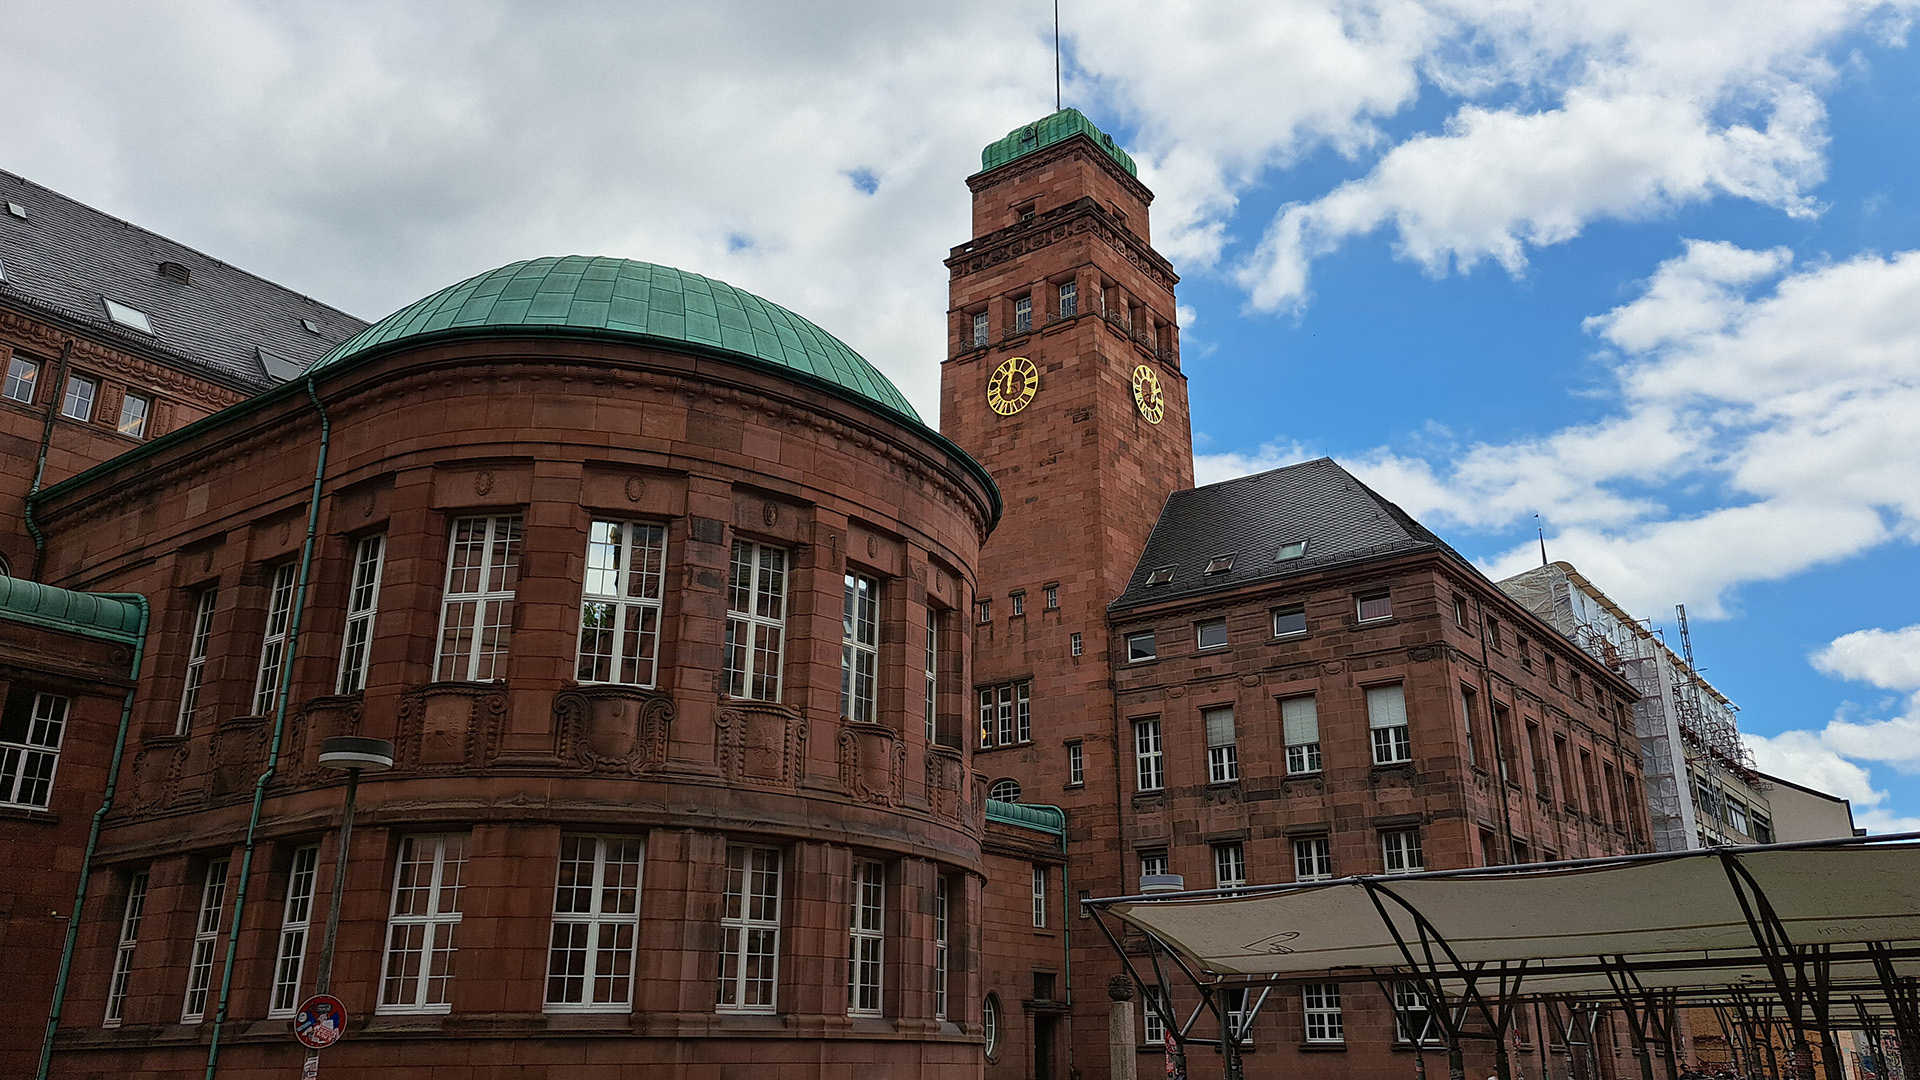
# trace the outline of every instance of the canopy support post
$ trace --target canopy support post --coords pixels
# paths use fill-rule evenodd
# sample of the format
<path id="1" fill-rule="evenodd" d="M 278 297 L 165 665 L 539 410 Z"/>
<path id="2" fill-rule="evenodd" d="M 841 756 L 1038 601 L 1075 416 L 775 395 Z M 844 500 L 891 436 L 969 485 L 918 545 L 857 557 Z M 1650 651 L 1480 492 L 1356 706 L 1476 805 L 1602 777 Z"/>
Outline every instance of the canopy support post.
<path id="1" fill-rule="evenodd" d="M 1908 1078 L 1920 1078 L 1920 980 L 1912 976 L 1900 976 L 1895 968 L 1890 943 L 1873 941 L 1868 948 L 1891 1014 L 1905 1074 Z"/>

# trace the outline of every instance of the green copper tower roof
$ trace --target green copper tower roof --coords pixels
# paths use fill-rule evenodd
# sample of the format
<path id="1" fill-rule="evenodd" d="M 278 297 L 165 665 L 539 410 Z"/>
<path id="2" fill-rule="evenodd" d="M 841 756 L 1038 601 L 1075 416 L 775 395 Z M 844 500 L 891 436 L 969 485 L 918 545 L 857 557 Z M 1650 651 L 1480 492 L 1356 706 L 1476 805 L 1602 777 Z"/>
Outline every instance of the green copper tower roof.
<path id="1" fill-rule="evenodd" d="M 565 256 L 517 262 L 452 285 L 397 311 L 336 347 L 313 366 L 316 373 L 374 351 L 447 339 L 508 336 L 629 338 L 639 343 L 720 355 L 810 383 L 925 426 L 915 410 L 890 380 L 845 344 L 810 321 L 778 305 L 714 279 L 668 267 L 612 257 Z"/>
<path id="2" fill-rule="evenodd" d="M 1015 129 L 999 140 L 986 146 L 982 152 L 982 172 L 989 170 L 1078 134 L 1085 134 L 1131 176 L 1138 177 L 1135 161 L 1108 136 L 1077 110 L 1068 107 L 1037 121 Z"/>

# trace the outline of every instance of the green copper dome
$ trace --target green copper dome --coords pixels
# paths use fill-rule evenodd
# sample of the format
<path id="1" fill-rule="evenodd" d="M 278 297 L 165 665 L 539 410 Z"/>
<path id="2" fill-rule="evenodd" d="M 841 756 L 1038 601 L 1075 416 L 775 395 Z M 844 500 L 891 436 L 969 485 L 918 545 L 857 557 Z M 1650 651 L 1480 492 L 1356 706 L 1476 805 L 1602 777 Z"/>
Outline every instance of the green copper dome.
<path id="1" fill-rule="evenodd" d="M 1103 132 L 1077 109 L 1065 108 L 1039 120 L 1016 129 L 982 149 L 982 172 L 987 171 L 1076 135 L 1085 135 L 1131 176 L 1138 177 L 1135 162 L 1109 135 Z"/>
<path id="2" fill-rule="evenodd" d="M 791 377 L 924 425 L 908 401 L 886 377 L 840 340 L 793 312 L 720 281 L 669 267 L 610 257 L 565 256 L 517 262 L 452 285 L 390 315 L 336 347 L 313 366 L 317 371 L 390 346 L 481 336 L 545 336 L 631 339 L 638 343 L 718 355 Z"/>

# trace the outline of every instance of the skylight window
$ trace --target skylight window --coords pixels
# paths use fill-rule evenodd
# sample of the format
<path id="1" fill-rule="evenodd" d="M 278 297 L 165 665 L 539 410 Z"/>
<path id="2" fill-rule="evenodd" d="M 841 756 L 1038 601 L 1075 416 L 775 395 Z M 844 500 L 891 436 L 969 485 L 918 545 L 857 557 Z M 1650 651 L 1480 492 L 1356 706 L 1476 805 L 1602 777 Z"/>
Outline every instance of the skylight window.
<path id="1" fill-rule="evenodd" d="M 154 332 L 148 316 L 142 311 L 119 303 L 109 298 L 103 298 L 106 312 L 109 319 L 115 323 L 150 335 Z"/>
<path id="2" fill-rule="evenodd" d="M 25 207 L 20 204 L 8 201 L 6 204 L 7 213 L 17 218 L 24 220 L 28 219 L 28 213 Z"/>
<path id="3" fill-rule="evenodd" d="M 1228 553 L 1221 555 L 1217 555 L 1211 558 L 1206 566 L 1204 573 L 1211 574 L 1224 573 L 1232 569 L 1237 553 Z"/>
<path id="4" fill-rule="evenodd" d="M 303 328 L 310 333 L 317 334 L 321 333 L 319 325 L 313 320 L 304 318 L 300 321 Z"/>
<path id="5" fill-rule="evenodd" d="M 1169 583 L 1173 578 L 1175 567 L 1171 566 L 1156 568 L 1151 571 L 1146 581 L 1146 585 L 1155 585 Z"/>
<path id="6" fill-rule="evenodd" d="M 1278 550 L 1275 561 L 1287 561 L 1303 557 L 1307 547 L 1307 541 L 1301 540 L 1282 544 Z"/>

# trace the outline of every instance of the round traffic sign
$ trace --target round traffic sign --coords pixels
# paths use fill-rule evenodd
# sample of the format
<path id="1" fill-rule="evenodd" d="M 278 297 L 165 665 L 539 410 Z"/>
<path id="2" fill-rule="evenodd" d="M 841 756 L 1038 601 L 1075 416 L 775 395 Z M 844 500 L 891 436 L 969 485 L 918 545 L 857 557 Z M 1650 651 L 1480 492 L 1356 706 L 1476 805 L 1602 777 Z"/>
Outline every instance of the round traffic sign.
<path id="1" fill-rule="evenodd" d="M 309 1048 L 322 1049 L 336 1042 L 343 1033 L 347 1018 L 343 1002 L 331 995 L 315 995 L 303 1002 L 295 1015 L 294 1032 L 298 1040 Z"/>

